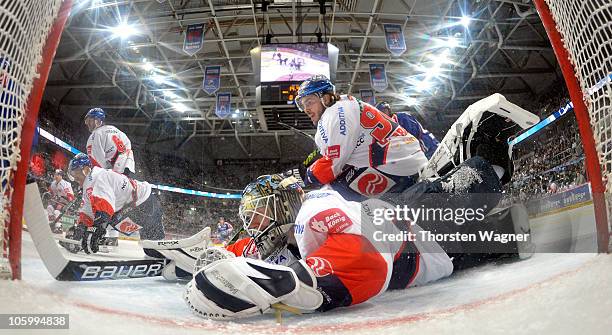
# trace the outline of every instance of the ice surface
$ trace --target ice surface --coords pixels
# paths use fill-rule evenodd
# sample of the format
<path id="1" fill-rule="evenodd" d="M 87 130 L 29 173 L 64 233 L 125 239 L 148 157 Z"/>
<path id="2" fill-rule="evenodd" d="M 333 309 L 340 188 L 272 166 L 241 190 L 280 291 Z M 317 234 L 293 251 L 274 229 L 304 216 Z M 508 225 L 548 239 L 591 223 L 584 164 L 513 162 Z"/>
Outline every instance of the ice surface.
<path id="1" fill-rule="evenodd" d="M 183 283 L 165 282 L 162 277 L 112 281 L 86 282 L 60 282 L 53 279 L 46 271 L 35 250 L 29 235 L 24 232 L 23 251 L 23 282 L 0 281 L 0 313 L 70 313 L 70 331 L 44 331 L 44 334 L 153 334 L 284 333 L 327 333 L 346 332 L 362 334 L 476 334 L 514 333 L 525 334 L 547 333 L 564 334 L 612 334 L 612 255 L 597 255 L 592 253 L 538 254 L 527 260 L 486 266 L 458 273 L 449 278 L 430 285 L 386 293 L 364 304 L 325 313 L 302 316 L 286 316 L 282 325 L 276 325 L 271 314 L 234 322 L 208 321 L 192 315 L 182 300 Z M 121 257 L 139 257 L 141 253 L 136 242 L 120 241 L 120 248 L 114 253 L 96 256 L 79 256 L 106 259 Z M 0 334 L 16 334 L 13 332 L 0 330 Z M 553 222 L 543 222 L 534 227 Z"/>

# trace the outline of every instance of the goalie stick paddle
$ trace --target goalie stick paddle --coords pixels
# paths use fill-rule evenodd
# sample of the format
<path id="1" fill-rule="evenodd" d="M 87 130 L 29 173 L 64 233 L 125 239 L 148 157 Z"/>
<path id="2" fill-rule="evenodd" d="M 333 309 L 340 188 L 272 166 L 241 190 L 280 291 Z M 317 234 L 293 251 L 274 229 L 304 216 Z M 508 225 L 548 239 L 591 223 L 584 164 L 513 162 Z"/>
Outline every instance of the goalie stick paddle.
<path id="1" fill-rule="evenodd" d="M 63 281 L 82 281 L 113 280 L 160 276 L 163 268 L 167 264 L 165 259 L 142 259 L 106 261 L 98 260 L 87 260 L 79 261 L 66 259 L 60 250 L 51 232 L 36 182 L 26 185 L 24 201 L 24 219 L 28 225 L 28 229 L 37 250 L 46 268 L 55 279 Z"/>

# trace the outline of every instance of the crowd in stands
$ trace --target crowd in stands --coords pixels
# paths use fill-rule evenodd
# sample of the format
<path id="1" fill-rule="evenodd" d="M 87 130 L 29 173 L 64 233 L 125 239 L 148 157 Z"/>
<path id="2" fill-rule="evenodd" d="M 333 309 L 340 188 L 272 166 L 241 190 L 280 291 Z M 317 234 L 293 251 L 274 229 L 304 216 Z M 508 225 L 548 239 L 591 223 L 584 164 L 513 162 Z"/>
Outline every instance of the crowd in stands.
<path id="1" fill-rule="evenodd" d="M 585 183 L 587 179 L 584 167 L 584 155 L 574 114 L 570 112 L 514 147 L 513 154 L 515 169 L 512 181 L 506 185 L 504 203 L 519 202 L 526 202 L 544 197 L 548 194 L 562 191 Z M 218 193 L 239 193 L 247 183 L 253 180 L 259 175 L 282 172 L 294 166 L 296 162 L 283 164 L 273 160 L 263 161 L 218 161 L 208 166 L 185 158 L 179 154 L 154 152 L 147 149 L 136 151 L 137 178 L 152 183 Z M 242 224 L 238 216 L 238 200 L 211 198 L 161 191 L 160 195 L 164 210 L 164 223 L 166 230 L 171 236 L 184 237 L 192 235 L 205 227 L 211 227 L 211 231 L 216 235 L 218 221 L 223 218 L 238 230 Z M 42 115 L 40 125 L 65 141 L 78 147 L 83 147 L 88 135 L 83 126 L 76 134 L 71 126 L 60 119 L 56 119 Z M 551 114 L 567 103 L 567 91 L 561 90 L 540 97 L 539 101 L 526 108 L 544 118 Z M 68 159 L 61 161 L 54 156 L 59 149 L 41 139 L 37 151 L 48 167 L 38 178 L 47 182 L 51 180 L 54 168 L 65 168 Z"/>
<path id="2" fill-rule="evenodd" d="M 558 193 L 582 184 L 587 181 L 584 165 L 584 156 L 581 139 L 579 135 L 575 117 L 573 113 L 568 113 L 561 118 L 515 146 L 513 152 L 513 158 L 515 170 L 511 183 L 507 184 L 505 188 L 506 196 L 504 200 L 504 204 L 518 201 L 525 202 L 536 200 L 553 193 Z M 567 98 L 557 97 L 550 97 L 545 99 L 542 109 L 532 111 L 538 113 L 543 118 L 553 113 L 568 102 Z"/>

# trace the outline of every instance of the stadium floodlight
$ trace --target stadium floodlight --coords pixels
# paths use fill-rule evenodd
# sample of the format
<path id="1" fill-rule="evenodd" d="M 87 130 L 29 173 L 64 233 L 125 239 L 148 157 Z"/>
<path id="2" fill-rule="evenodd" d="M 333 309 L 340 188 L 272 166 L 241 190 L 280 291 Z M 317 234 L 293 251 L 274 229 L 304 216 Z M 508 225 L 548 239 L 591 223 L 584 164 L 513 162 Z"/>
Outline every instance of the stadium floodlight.
<path id="1" fill-rule="evenodd" d="M 165 97 L 166 97 L 170 99 L 179 99 L 180 97 L 175 93 L 171 91 L 164 91 L 163 93 Z"/>
<path id="2" fill-rule="evenodd" d="M 454 48 L 459 47 L 460 44 L 457 38 L 453 37 L 449 37 L 445 42 L 446 46 L 450 48 Z"/>
<path id="3" fill-rule="evenodd" d="M 142 64 L 142 68 L 146 71 L 148 72 L 154 70 L 154 68 L 155 68 L 153 64 L 149 62 L 145 59 Z"/>
<path id="4" fill-rule="evenodd" d="M 432 85 L 432 83 L 427 78 L 420 81 L 418 81 L 415 86 L 418 91 L 423 91 L 429 89 Z"/>
<path id="5" fill-rule="evenodd" d="M 109 28 L 109 31 L 114 35 L 112 36 L 117 37 L 123 39 L 124 39 L 130 36 L 137 34 L 137 31 L 134 26 L 130 25 L 126 22 L 123 22 L 118 25 L 114 27 Z"/>
<path id="6" fill-rule="evenodd" d="M 182 113 L 188 110 L 187 106 L 181 103 L 173 103 L 171 104 L 174 109 L 179 112 Z"/>
<path id="7" fill-rule="evenodd" d="M 157 84 L 161 84 L 165 82 L 166 79 L 162 76 L 157 74 L 155 74 L 151 76 L 150 79 Z"/>
<path id="8" fill-rule="evenodd" d="M 472 19 L 471 17 L 467 16 L 464 15 L 460 20 L 460 24 L 467 28 L 470 24 Z"/>

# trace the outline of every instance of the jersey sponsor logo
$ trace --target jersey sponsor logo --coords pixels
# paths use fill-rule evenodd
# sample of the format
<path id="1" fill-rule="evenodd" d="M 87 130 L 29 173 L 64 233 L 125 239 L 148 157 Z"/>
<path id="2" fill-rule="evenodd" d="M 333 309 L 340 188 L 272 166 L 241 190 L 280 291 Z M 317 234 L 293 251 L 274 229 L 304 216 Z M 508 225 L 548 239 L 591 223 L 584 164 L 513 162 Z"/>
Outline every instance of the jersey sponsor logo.
<path id="1" fill-rule="evenodd" d="M 329 139 L 326 133 L 325 129 L 320 121 L 318 125 L 318 130 L 321 136 L 321 137 L 326 144 L 328 143 Z"/>
<path id="2" fill-rule="evenodd" d="M 331 208 L 318 213 L 309 220 L 309 225 L 311 229 L 317 232 L 326 233 L 339 233 L 346 230 L 352 225 L 352 221 L 341 209 L 337 208 Z"/>
<path id="3" fill-rule="evenodd" d="M 381 174 L 376 172 L 372 169 L 368 169 L 360 175 L 350 184 L 350 188 L 354 190 L 363 195 L 370 196 L 381 194 L 386 192 L 395 185 L 395 182 L 389 178 Z"/>
<path id="4" fill-rule="evenodd" d="M 87 155 L 90 156 L 92 156 L 92 145 L 87 145 L 86 152 L 87 150 Z"/>
<path id="5" fill-rule="evenodd" d="M 346 120 L 345 115 L 344 108 L 340 106 L 338 109 L 339 126 L 340 134 L 344 136 L 346 135 Z"/>
<path id="6" fill-rule="evenodd" d="M 303 224 L 296 224 L 294 227 L 294 234 L 301 235 L 304 233 L 305 227 Z"/>
<path id="7" fill-rule="evenodd" d="M 323 192 L 309 192 L 311 193 L 307 193 L 305 197 L 305 200 L 319 198 L 323 198 L 328 196 L 332 194 L 331 193 Z"/>
<path id="8" fill-rule="evenodd" d="M 331 159 L 336 159 L 340 157 L 340 145 L 335 145 L 328 147 L 326 150 L 326 156 L 327 156 Z"/>
<path id="9" fill-rule="evenodd" d="M 356 148 L 360 147 L 365 141 L 365 134 L 363 133 L 362 132 L 357 140 L 355 147 Z"/>
<path id="10" fill-rule="evenodd" d="M 124 234 L 129 236 L 130 235 L 139 230 L 143 227 L 135 223 L 130 219 L 126 218 L 118 224 L 117 229 L 118 230 Z"/>
<path id="11" fill-rule="evenodd" d="M 334 272 L 331 262 L 325 258 L 319 257 L 307 257 L 306 262 L 310 267 L 313 271 L 316 277 L 324 277 L 328 275 L 333 274 Z"/>

